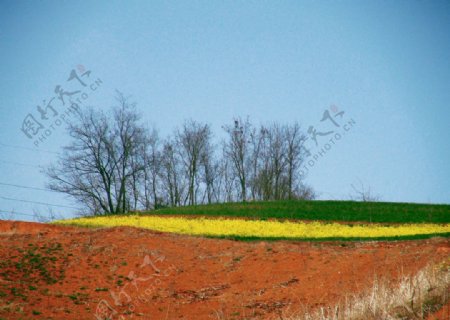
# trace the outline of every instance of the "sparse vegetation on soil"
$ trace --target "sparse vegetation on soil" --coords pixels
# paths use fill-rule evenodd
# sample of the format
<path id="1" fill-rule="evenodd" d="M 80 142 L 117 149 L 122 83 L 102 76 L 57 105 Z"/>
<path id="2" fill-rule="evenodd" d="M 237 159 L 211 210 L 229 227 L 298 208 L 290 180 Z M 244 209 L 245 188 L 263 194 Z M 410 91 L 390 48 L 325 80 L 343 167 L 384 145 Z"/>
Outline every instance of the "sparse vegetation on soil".
<path id="1" fill-rule="evenodd" d="M 43 276 L 32 277 L 33 281 L 23 282 L 23 275 L 17 272 L 9 274 L 8 279 L 0 274 L 0 319 L 93 319 L 101 310 L 108 311 L 112 319 L 152 318 L 157 319 L 271 319 L 297 317 L 302 313 L 335 306 L 349 298 L 369 292 L 374 285 L 374 279 L 382 279 L 395 289 L 404 277 L 413 277 L 428 265 L 436 266 L 446 261 L 450 254 L 449 239 L 441 238 L 423 240 L 384 242 L 299 242 L 287 241 L 267 242 L 263 241 L 243 242 L 176 235 L 129 227 L 89 229 L 43 224 L 2 221 L 0 225 L 0 254 L 2 258 L 17 255 L 16 260 L 20 261 L 27 257 L 27 251 L 20 253 L 16 249 L 24 245 L 36 249 L 33 254 L 41 254 L 45 267 L 57 282 L 47 282 Z M 430 300 L 422 305 L 433 304 L 428 310 L 436 310 L 442 303 Z M 60 269 L 64 269 L 64 278 L 57 276 Z M 60 248 L 47 254 L 47 248 Z M 11 287 L 20 288 L 12 294 Z M 57 258 L 54 263 L 50 259 L 53 255 Z"/>

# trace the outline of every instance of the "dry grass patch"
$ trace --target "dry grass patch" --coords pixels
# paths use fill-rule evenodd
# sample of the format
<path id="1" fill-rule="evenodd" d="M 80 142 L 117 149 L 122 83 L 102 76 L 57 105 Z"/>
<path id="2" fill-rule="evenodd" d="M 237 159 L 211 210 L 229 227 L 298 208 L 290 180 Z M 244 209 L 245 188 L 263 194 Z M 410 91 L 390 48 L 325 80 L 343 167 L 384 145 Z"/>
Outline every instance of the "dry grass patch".
<path id="1" fill-rule="evenodd" d="M 424 319 L 431 313 L 435 312 L 444 306 L 450 299 L 450 259 L 440 265 L 428 266 L 420 271 L 415 276 L 404 276 L 399 283 L 394 284 L 389 281 L 381 279 L 376 279 L 371 290 L 362 294 L 348 297 L 345 301 L 332 307 L 322 307 L 312 312 L 302 312 L 302 314 L 289 318 L 292 320 L 377 320 L 381 319 L 388 320 L 409 319 L 413 320 Z"/>

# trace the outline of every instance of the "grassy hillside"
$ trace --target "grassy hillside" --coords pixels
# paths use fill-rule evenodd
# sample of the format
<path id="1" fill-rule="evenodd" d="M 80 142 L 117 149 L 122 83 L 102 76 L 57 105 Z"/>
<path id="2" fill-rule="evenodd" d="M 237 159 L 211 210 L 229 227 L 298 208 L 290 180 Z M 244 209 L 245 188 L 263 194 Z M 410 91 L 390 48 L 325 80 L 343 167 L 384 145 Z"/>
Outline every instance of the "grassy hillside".
<path id="1" fill-rule="evenodd" d="M 388 223 L 450 223 L 450 205 L 438 205 L 403 203 L 371 202 L 339 201 L 272 201 L 268 202 L 259 202 L 237 203 L 192 206 L 173 208 L 165 208 L 147 212 L 148 214 L 167 215 L 193 215 L 243 217 L 259 219 L 266 219 L 270 218 L 285 219 L 319 220 L 326 221 L 332 220 L 337 221 L 352 221 Z"/>

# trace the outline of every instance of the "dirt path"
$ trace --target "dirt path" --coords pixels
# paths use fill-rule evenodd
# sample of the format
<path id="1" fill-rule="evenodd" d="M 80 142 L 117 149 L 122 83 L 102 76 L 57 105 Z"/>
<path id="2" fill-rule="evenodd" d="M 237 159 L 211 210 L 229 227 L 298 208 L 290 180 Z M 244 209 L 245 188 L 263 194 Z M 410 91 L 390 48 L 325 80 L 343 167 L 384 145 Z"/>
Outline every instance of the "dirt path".
<path id="1" fill-rule="evenodd" d="M 324 243 L 314 242 L 240 242 L 173 235 L 132 228 L 95 229 L 81 229 L 33 223 L 0 221 L 0 319 L 97 319 L 108 314 L 114 319 L 169 319 L 280 319 L 280 315 L 289 316 L 303 309 L 332 304 L 349 294 L 369 288 L 375 276 L 395 279 L 402 275 L 414 273 L 432 261 L 440 261 L 450 256 L 449 239 L 435 239 L 415 241 L 357 243 L 345 242 Z"/>

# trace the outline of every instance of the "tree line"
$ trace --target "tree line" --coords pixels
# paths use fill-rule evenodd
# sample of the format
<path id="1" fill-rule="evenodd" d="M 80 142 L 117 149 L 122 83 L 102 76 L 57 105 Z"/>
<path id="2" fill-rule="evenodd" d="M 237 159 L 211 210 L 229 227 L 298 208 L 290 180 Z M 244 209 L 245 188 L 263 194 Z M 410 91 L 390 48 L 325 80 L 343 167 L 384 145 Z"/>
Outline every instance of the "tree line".
<path id="1" fill-rule="evenodd" d="M 304 144 L 306 137 L 298 123 L 288 124 L 253 125 L 249 119 L 236 118 L 229 124 L 222 126 L 226 137 L 219 142 L 215 141 L 210 125 L 193 120 L 186 121 L 169 136 L 162 138 L 157 130 L 143 125 L 135 104 L 122 94 L 117 93 L 117 105 L 108 113 L 92 108 L 80 109 L 77 119 L 67 126 L 71 140 L 56 163 L 48 167 L 45 171 L 50 189 L 67 194 L 80 204 L 85 214 L 117 214 L 132 211 L 211 203 L 265 200 L 298 199 L 313 199 L 315 195 L 312 188 L 304 184 L 304 177 L 300 175 L 300 168 L 305 159 Z"/>

